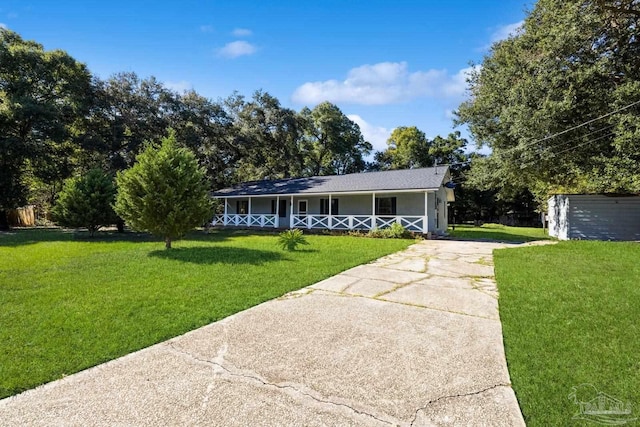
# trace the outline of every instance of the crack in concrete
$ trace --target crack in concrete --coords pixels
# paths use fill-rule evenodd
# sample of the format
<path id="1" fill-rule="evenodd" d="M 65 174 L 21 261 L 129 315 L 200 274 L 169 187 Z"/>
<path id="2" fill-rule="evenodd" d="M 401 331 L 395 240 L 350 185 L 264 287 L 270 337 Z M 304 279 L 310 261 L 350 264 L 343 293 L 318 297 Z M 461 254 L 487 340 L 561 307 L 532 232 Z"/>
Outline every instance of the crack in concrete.
<path id="1" fill-rule="evenodd" d="M 212 360 L 203 359 L 194 355 L 187 351 L 175 347 L 173 342 L 168 342 L 168 347 L 175 352 L 188 357 L 195 361 L 209 365 L 214 367 L 214 374 L 221 374 L 220 370 L 225 371 L 227 375 L 257 382 L 266 387 L 274 387 L 281 390 L 290 390 L 294 392 L 307 397 L 321 404 L 345 408 L 356 414 L 372 418 L 375 420 L 388 425 L 399 425 L 394 421 L 388 421 L 378 417 L 373 414 L 359 410 L 343 403 L 334 402 L 330 400 L 325 400 L 297 388 L 291 385 L 285 385 L 269 382 L 257 375 L 250 375 L 233 371 L 219 363 Z M 226 347 L 226 342 L 224 346 Z"/>
<path id="2" fill-rule="evenodd" d="M 328 290 L 324 290 L 322 291 L 335 296 L 350 298 L 360 298 L 369 299 L 386 303 L 395 304 L 417 308 L 424 309 L 432 310 L 451 314 L 467 316 L 487 320 L 496 321 L 500 320 L 496 318 L 488 317 L 467 313 L 455 311 L 429 306 L 422 305 L 420 304 L 395 301 L 378 297 L 370 297 L 362 295 L 356 294 L 351 294 Z M 472 288 L 467 290 L 473 290 Z"/>
<path id="3" fill-rule="evenodd" d="M 412 419 L 410 426 L 413 426 L 417 420 L 418 414 L 426 409 L 430 406 L 442 400 L 450 399 L 454 399 L 462 397 L 466 397 L 470 396 L 479 395 L 488 391 L 501 387 L 511 387 L 511 383 L 500 383 L 485 388 L 477 391 L 459 394 L 453 395 L 447 395 L 439 397 L 435 399 L 431 400 L 421 407 L 416 410 Z"/>
<path id="4" fill-rule="evenodd" d="M 475 290 L 480 292 L 496 300 L 500 299 L 499 298 L 496 294 L 491 292 L 496 292 L 497 294 L 497 290 L 495 291 L 488 290 L 483 288 L 476 284 L 477 280 L 472 280 L 471 282 L 472 290 Z"/>

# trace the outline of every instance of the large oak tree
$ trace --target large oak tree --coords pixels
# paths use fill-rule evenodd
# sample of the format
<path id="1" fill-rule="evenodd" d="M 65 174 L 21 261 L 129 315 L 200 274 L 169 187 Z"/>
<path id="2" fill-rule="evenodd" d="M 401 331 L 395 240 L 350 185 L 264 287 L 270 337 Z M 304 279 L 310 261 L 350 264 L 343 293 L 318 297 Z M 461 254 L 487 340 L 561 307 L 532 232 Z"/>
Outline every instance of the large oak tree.
<path id="1" fill-rule="evenodd" d="M 0 27 L 0 212 L 26 202 L 28 192 L 26 179 L 28 172 L 44 180 L 63 179 L 70 175 L 73 166 L 69 163 L 74 147 L 69 142 L 72 137 L 73 124 L 86 113 L 87 105 L 91 98 L 90 74 L 85 66 L 61 50 L 46 51 L 39 43 L 24 40 L 16 33 Z"/>
<path id="2" fill-rule="evenodd" d="M 497 188 L 507 197 L 529 187 L 541 202 L 552 191 L 595 192 L 640 191 L 640 105 L 634 103 L 640 100 L 640 15 L 621 7 L 611 8 L 602 6 L 613 3 L 591 0 L 539 0 L 527 17 L 521 30 L 515 35 L 494 45 L 470 79 L 470 99 L 461 105 L 458 112 L 460 123 L 468 125 L 474 140 L 492 148 L 492 155 L 474 164 L 469 182 L 484 188 Z M 635 2 L 628 2 L 627 7 L 638 8 Z"/>

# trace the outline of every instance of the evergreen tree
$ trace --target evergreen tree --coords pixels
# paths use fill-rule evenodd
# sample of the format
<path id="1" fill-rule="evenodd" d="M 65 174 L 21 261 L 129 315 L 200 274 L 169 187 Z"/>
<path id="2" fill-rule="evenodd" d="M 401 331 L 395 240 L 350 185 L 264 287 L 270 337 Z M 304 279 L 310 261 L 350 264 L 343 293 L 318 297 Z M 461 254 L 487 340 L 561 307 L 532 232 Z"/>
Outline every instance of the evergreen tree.
<path id="1" fill-rule="evenodd" d="M 134 230 L 147 231 L 164 238 L 166 249 L 171 248 L 172 241 L 181 237 L 188 231 L 205 222 L 212 213 L 212 204 L 209 194 L 209 186 L 205 178 L 205 171 L 198 164 L 195 156 L 189 149 L 178 147 L 174 131 L 170 131 L 168 137 L 164 139 L 160 148 L 149 144 L 136 158 L 136 163 L 126 171 L 118 173 L 117 180 L 118 193 L 116 197 L 115 210 Z"/>
<path id="2" fill-rule="evenodd" d="M 74 227 L 86 227 L 92 237 L 99 228 L 115 223 L 117 219 L 111 206 L 114 202 L 116 191 L 112 179 L 99 169 L 92 169 L 85 176 L 67 179 L 52 212 L 54 218 L 60 225 Z"/>

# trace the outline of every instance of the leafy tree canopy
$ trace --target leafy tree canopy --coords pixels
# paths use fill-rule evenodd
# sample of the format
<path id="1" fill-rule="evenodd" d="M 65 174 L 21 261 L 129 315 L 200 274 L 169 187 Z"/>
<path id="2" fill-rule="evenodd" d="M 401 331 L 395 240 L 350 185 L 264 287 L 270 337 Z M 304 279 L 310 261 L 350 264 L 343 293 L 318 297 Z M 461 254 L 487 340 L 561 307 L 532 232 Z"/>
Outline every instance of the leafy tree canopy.
<path id="1" fill-rule="evenodd" d="M 470 78 L 470 99 L 461 105 L 458 112 L 458 123 L 468 125 L 474 140 L 492 148 L 492 155 L 475 163 L 470 174 L 470 183 L 481 188 L 497 188 L 505 198 L 529 188 L 541 202 L 549 192 L 561 191 L 582 192 L 601 192 L 640 191 L 640 104 L 640 72 L 639 14 L 626 9 L 638 9 L 636 2 L 609 2 L 590 0 L 539 0 L 527 17 L 521 30 L 515 36 L 494 45 L 480 67 L 476 67 Z"/>
<path id="2" fill-rule="evenodd" d="M 70 175 L 73 166 L 69 164 L 69 156 L 73 151 L 72 145 L 68 144 L 73 124 L 85 114 L 90 92 L 90 75 L 86 67 L 61 50 L 46 51 L 39 43 L 23 40 L 17 33 L 0 27 L 0 209 L 13 208 L 25 202 L 27 197 L 27 173 L 30 169 L 34 175 L 43 179 L 65 178 Z"/>
<path id="3" fill-rule="evenodd" d="M 324 175 L 343 174 L 363 171 L 366 166 L 364 159 L 372 150 L 371 144 L 364 140 L 358 125 L 352 121 L 334 104 L 327 102 L 319 103 L 313 110 L 305 107 L 300 113 L 305 132 L 302 144 L 302 150 L 306 159 L 306 175 Z"/>
<path id="4" fill-rule="evenodd" d="M 465 139 L 461 137 L 459 132 L 450 133 L 446 138 L 437 135 L 432 141 L 428 139 L 423 132 L 414 126 L 409 127 L 399 127 L 394 130 L 387 141 L 388 147 L 385 151 L 376 153 L 374 168 L 379 170 L 398 169 L 407 169 L 419 167 L 429 167 L 439 164 L 448 164 L 455 165 L 466 160 L 466 156 L 463 150 L 467 143 Z"/>

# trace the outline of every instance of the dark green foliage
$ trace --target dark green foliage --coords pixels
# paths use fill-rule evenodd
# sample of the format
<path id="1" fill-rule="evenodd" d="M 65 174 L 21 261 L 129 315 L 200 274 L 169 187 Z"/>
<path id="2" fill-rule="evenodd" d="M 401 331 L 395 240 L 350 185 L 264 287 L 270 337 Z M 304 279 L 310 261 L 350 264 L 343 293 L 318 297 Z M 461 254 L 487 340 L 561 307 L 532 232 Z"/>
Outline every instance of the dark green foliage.
<path id="1" fill-rule="evenodd" d="M 291 229 L 283 231 L 279 234 L 278 243 L 284 250 L 293 251 L 300 245 L 307 245 L 308 243 L 303 233 L 300 229 Z"/>
<path id="2" fill-rule="evenodd" d="M 67 179 L 52 212 L 54 221 L 63 226 L 78 227 L 86 227 L 92 236 L 101 227 L 113 224 L 118 220 L 112 208 L 115 197 L 116 191 L 112 178 L 97 169 L 93 169 L 83 176 Z"/>
<path id="3" fill-rule="evenodd" d="M 71 173 L 70 159 L 75 146 L 69 143 L 72 136 L 72 127 L 86 112 L 87 104 L 90 100 L 90 75 L 85 66 L 74 59 L 65 52 L 59 50 L 45 51 L 42 46 L 32 41 L 25 41 L 18 34 L 0 27 L 0 209 L 14 208 L 24 203 L 28 197 L 28 181 L 31 175 L 47 181 L 67 178 Z"/>
<path id="4" fill-rule="evenodd" d="M 463 150 L 468 142 L 460 136 L 460 132 L 451 133 L 445 138 L 437 136 L 432 140 L 427 139 L 425 134 L 415 126 L 410 127 L 397 127 L 392 133 L 387 142 L 388 147 L 385 151 L 376 153 L 374 163 L 371 168 L 376 170 L 407 169 L 422 167 L 431 167 L 435 165 L 450 164 L 454 165 L 467 160 Z"/>
<path id="5" fill-rule="evenodd" d="M 304 127 L 304 137 L 302 143 L 302 151 L 304 155 L 306 167 L 305 175 L 309 176 L 343 174 L 364 171 L 366 166 L 364 159 L 372 150 L 371 144 L 363 139 L 359 126 L 348 118 L 337 106 L 328 102 L 323 102 L 311 110 L 305 107 L 299 114 Z"/>
<path id="6" fill-rule="evenodd" d="M 93 82 L 92 108 L 90 114 L 83 123 L 81 140 L 84 148 L 91 154 L 83 160 L 88 164 L 97 164 L 114 174 L 131 166 L 143 146 L 144 141 L 156 141 L 166 136 L 166 130 L 170 124 L 170 117 L 178 108 L 177 95 L 171 92 L 153 77 L 142 79 L 132 72 L 116 73 L 105 81 L 95 78 Z"/>
<path id="7" fill-rule="evenodd" d="M 129 169 L 118 174 L 117 179 L 118 191 L 114 210 L 135 230 L 144 231 L 163 237 L 167 248 L 171 248 L 171 241 L 181 237 L 188 231 L 205 223 L 212 215 L 212 206 L 204 170 L 200 168 L 194 155 L 190 150 L 178 147 L 175 137 L 175 132 L 171 131 L 169 136 L 163 140 L 160 148 L 150 145 L 136 157 L 136 163 Z"/>

